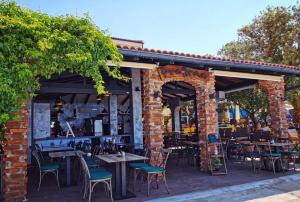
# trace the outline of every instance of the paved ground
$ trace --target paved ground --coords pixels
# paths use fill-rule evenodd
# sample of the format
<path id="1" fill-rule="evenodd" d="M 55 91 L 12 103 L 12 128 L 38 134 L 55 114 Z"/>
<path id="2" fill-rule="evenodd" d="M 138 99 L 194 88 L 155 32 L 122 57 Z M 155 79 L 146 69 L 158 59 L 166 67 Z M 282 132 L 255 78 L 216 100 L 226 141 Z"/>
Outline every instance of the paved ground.
<path id="1" fill-rule="evenodd" d="M 217 201 L 220 202 L 270 202 L 300 202 L 300 174 L 296 174 L 294 175 L 286 176 L 277 178 L 238 185 L 204 191 L 196 192 L 173 196 L 165 198 L 156 199 L 147 201 L 148 202 L 213 202 Z"/>
<path id="2" fill-rule="evenodd" d="M 139 185 L 141 188 L 141 192 L 136 192 L 137 197 L 121 201 L 124 202 L 137 202 L 155 199 L 158 199 L 170 196 L 174 196 L 182 194 L 191 193 L 205 192 L 209 190 L 221 188 L 236 185 L 255 182 L 274 178 L 273 172 L 267 171 L 262 171 L 254 173 L 251 169 L 250 164 L 246 165 L 243 165 L 238 162 L 230 161 L 228 163 L 228 175 L 222 176 L 210 176 L 205 173 L 200 172 L 199 169 L 189 165 L 184 161 L 177 166 L 174 158 L 171 158 L 167 167 L 167 177 L 170 193 L 170 195 L 167 194 L 164 185 L 160 184 L 159 189 L 152 189 L 151 194 L 148 198 L 146 193 L 146 183 Z M 36 191 L 38 179 L 36 173 L 31 170 L 29 174 L 29 190 L 28 199 L 32 202 L 64 202 L 75 201 L 83 202 L 82 197 L 80 184 L 70 187 L 64 187 L 59 191 L 56 185 L 54 177 L 50 175 L 46 176 L 42 184 L 40 192 Z M 96 187 L 92 197 L 92 201 L 101 201 L 104 202 L 110 200 L 105 196 L 103 186 L 100 185 Z M 63 168 L 65 167 L 62 163 L 60 173 L 60 180 L 62 184 L 65 178 Z M 294 174 L 294 172 L 283 173 L 277 173 L 276 177 L 282 177 L 290 174 Z M 115 168 L 108 165 L 103 165 L 113 172 Z M 130 181 L 129 189 L 132 190 L 132 184 Z M 132 176 L 128 176 L 129 179 L 132 179 Z M 233 197 L 237 198 L 237 194 Z M 192 202 L 195 199 L 191 199 Z"/>

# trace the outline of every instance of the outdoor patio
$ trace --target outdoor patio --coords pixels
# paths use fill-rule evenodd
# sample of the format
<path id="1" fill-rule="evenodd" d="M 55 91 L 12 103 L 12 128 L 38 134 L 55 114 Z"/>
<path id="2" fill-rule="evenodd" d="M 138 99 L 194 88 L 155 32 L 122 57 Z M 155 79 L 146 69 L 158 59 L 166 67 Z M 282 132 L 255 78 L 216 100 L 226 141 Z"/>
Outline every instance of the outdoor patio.
<path id="1" fill-rule="evenodd" d="M 192 192 L 212 189 L 247 183 L 262 180 L 283 176 L 296 173 L 294 171 L 284 172 L 286 173 L 278 172 L 275 177 L 272 171 L 267 171 L 261 170 L 255 173 L 252 171 L 250 162 L 246 165 L 241 165 L 239 161 L 233 160 L 228 161 L 228 175 L 211 176 L 198 170 L 200 169 L 181 161 L 177 167 L 176 165 L 177 157 L 173 154 L 170 158 L 167 165 L 167 180 L 170 192 L 168 195 L 162 182 L 159 186 L 159 189 L 153 188 L 151 189 L 151 193 L 149 197 L 147 197 L 147 193 L 146 182 L 141 187 L 141 192 L 136 192 L 137 197 L 124 200 L 122 201 L 143 201 L 147 200 Z M 33 168 L 30 168 L 29 176 L 28 197 L 31 202 L 52 202 L 56 201 L 60 202 L 69 201 L 83 201 L 81 191 L 81 185 L 79 184 L 69 187 L 64 187 L 59 191 L 56 185 L 55 178 L 50 175 L 46 176 L 41 186 L 40 192 L 37 192 L 38 177 L 37 172 L 33 172 Z M 97 185 L 92 195 L 92 201 L 111 201 L 105 194 L 103 185 Z M 63 170 L 60 175 L 60 179 L 61 183 L 65 179 Z M 130 182 L 129 189 L 132 190 L 132 176 L 128 176 Z M 110 167 L 110 171 L 114 171 L 114 167 Z"/>

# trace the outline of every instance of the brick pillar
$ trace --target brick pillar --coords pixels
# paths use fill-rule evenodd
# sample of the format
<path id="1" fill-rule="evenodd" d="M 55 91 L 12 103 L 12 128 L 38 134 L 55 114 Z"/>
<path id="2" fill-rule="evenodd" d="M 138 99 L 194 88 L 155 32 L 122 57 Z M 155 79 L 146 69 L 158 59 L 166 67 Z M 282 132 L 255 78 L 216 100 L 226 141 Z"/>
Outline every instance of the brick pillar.
<path id="1" fill-rule="evenodd" d="M 163 147 L 163 117 L 162 112 L 161 89 L 162 84 L 163 86 L 163 81 L 160 80 L 158 73 L 156 69 L 152 70 L 144 70 L 143 73 L 143 116 L 144 124 L 143 122 L 144 128 L 144 143 L 146 148 L 150 148 L 159 149 Z M 157 156 L 151 156 L 151 159 L 153 159 Z"/>
<path id="2" fill-rule="evenodd" d="M 208 81 L 204 84 L 198 84 L 196 88 L 196 100 L 197 108 L 198 128 L 198 132 L 200 141 L 203 142 L 200 146 L 200 157 L 201 161 L 200 162 L 200 166 L 202 171 L 208 171 L 208 163 L 207 158 L 206 145 L 208 134 L 212 133 L 216 133 L 218 128 L 217 117 L 217 105 L 215 97 L 215 78 L 213 74 L 214 73 L 209 73 L 209 77 Z"/>
<path id="3" fill-rule="evenodd" d="M 293 105 L 294 109 L 293 110 L 293 121 L 296 125 L 297 127 L 300 126 L 300 106 L 296 105 L 297 106 Z"/>
<path id="4" fill-rule="evenodd" d="M 28 116 L 28 108 L 22 108 L 19 114 L 21 118 L 17 121 L 8 122 L 6 125 L 5 135 L 4 150 L 4 156 L 3 179 L 3 195 L 4 201 L 22 201 L 27 194 L 27 138 Z"/>
<path id="5" fill-rule="evenodd" d="M 267 93 L 269 105 L 269 110 L 268 110 L 271 117 L 272 122 L 272 128 L 273 134 L 277 137 L 287 138 L 288 136 L 287 129 L 288 131 L 287 113 L 284 102 L 285 91 L 284 88 L 284 81 L 282 78 L 282 81 L 267 81 L 259 80 L 258 83 L 258 87 Z"/>

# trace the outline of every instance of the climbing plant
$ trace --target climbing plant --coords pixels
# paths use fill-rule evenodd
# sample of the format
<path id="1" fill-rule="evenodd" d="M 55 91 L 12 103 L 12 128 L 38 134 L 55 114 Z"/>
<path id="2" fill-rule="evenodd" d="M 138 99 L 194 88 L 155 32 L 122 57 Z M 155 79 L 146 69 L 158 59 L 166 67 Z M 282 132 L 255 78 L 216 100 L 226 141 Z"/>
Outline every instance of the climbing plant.
<path id="1" fill-rule="evenodd" d="M 63 72 L 69 72 L 92 78 L 95 82 L 95 86 L 99 94 L 105 92 L 101 72 L 107 72 L 112 78 L 125 79 L 120 73 L 120 68 L 119 63 L 123 58 L 107 33 L 99 29 L 92 21 L 89 16 L 79 17 L 71 15 L 50 17 L 49 15 L 40 12 L 36 12 L 22 7 L 13 2 L 0 0 L 0 129 L 9 121 L 17 118 L 16 112 L 34 96 L 34 94 L 40 87 L 39 78 L 49 78 L 54 74 L 59 74 Z M 107 60 L 111 60 L 116 66 L 112 68 L 107 66 Z"/>

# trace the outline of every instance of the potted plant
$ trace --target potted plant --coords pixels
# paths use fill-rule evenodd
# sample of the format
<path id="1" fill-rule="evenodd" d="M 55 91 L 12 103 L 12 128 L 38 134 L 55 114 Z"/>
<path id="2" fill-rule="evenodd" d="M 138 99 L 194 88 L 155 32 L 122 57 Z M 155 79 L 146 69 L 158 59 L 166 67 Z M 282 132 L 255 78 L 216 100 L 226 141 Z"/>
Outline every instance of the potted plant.
<path id="1" fill-rule="evenodd" d="M 213 168 L 218 171 L 222 165 L 221 160 L 220 158 L 214 158 L 212 164 L 213 164 Z"/>

